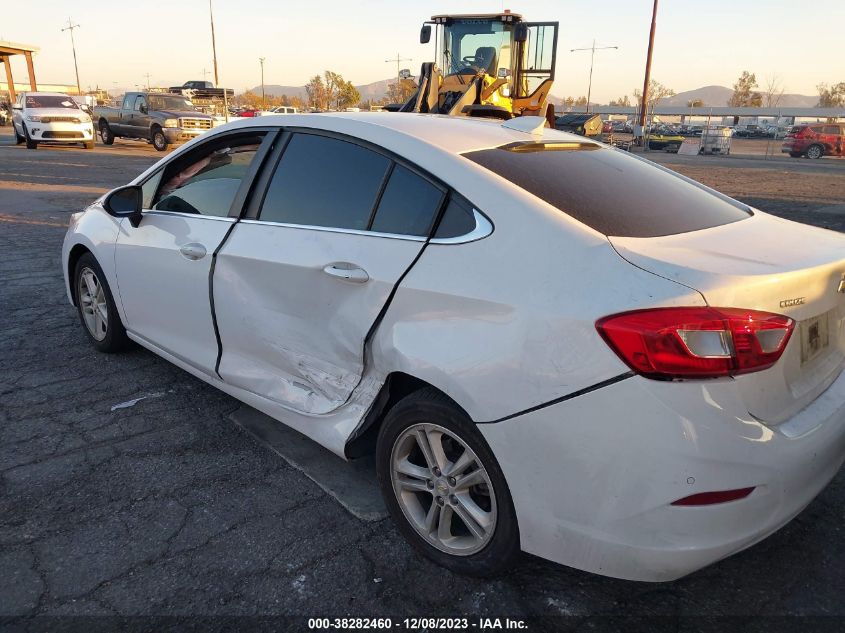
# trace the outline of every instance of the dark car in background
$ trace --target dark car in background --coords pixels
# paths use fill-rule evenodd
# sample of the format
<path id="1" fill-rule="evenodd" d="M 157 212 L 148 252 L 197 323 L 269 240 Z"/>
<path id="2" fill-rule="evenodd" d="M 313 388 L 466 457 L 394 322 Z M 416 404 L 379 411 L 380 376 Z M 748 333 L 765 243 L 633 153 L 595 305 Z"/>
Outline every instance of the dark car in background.
<path id="1" fill-rule="evenodd" d="M 782 153 L 788 153 L 792 157 L 805 156 L 812 159 L 817 159 L 823 156 L 845 156 L 845 123 L 818 123 L 816 124 L 805 124 L 792 127 L 784 140 L 782 147 Z"/>

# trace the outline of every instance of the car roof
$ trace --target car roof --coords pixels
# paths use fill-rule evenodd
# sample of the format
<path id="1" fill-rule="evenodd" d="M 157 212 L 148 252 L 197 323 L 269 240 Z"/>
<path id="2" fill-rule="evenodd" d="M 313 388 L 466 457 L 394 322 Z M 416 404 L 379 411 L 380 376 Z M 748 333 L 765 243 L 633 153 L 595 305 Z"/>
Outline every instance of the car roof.
<path id="1" fill-rule="evenodd" d="M 366 112 L 357 113 L 339 112 L 337 113 L 267 115 L 226 126 L 229 130 L 244 127 L 265 127 L 269 124 L 287 127 L 301 127 L 340 132 L 369 137 L 378 136 L 403 136 L 412 138 L 453 154 L 460 154 L 474 150 L 491 148 L 517 142 L 552 140 L 564 140 L 582 142 L 592 142 L 583 137 L 549 128 L 543 128 L 534 134 L 503 126 L 504 121 L 488 119 L 414 113 Z"/>

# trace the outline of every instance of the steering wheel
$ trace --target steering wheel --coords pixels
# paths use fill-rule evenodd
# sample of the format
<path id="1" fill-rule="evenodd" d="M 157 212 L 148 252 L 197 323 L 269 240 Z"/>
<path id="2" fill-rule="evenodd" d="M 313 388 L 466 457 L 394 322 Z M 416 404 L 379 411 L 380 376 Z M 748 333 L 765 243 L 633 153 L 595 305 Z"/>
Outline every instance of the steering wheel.
<path id="1" fill-rule="evenodd" d="M 470 55 L 462 57 L 461 63 L 464 68 L 469 68 L 474 67 L 478 68 L 483 60 L 479 56 L 475 55 Z"/>

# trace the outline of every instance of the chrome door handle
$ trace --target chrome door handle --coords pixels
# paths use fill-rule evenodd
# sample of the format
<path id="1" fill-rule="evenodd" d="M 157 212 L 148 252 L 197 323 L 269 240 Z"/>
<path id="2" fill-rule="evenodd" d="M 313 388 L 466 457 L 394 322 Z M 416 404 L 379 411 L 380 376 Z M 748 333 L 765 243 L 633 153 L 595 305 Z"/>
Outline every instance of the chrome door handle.
<path id="1" fill-rule="evenodd" d="M 354 283 L 364 283 L 369 280 L 369 276 L 365 270 L 352 263 L 344 262 L 337 262 L 326 265 L 322 270 L 327 274 Z"/>
<path id="2" fill-rule="evenodd" d="M 190 260 L 198 260 L 204 257 L 207 253 L 205 246 L 199 243 L 188 243 L 180 247 L 180 253 L 186 258 Z"/>

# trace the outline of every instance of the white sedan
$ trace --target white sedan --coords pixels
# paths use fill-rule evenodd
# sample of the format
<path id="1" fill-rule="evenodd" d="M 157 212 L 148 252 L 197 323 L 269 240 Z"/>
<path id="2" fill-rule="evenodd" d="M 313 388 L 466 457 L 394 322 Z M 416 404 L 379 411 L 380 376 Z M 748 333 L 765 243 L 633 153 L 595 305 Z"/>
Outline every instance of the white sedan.
<path id="1" fill-rule="evenodd" d="M 70 97 L 62 93 L 40 92 L 29 92 L 20 94 L 12 106 L 14 134 L 17 144 L 26 143 L 27 149 L 36 149 L 40 143 L 59 144 L 73 144 L 80 143 L 87 149 L 94 149 L 94 132 L 91 117 Z"/>
<path id="2" fill-rule="evenodd" d="M 91 343 L 102 352 L 116 352 L 133 341 L 349 459 L 374 451 L 384 499 L 401 532 L 417 549 L 459 573 L 493 574 L 513 563 L 521 550 L 580 569 L 627 579 L 658 581 L 675 579 L 751 545 L 780 528 L 804 508 L 837 473 L 845 456 L 845 235 L 772 217 L 644 160 L 591 141 L 542 127 L 543 120 L 530 117 L 501 122 L 409 114 L 331 114 L 250 119 L 227 124 L 189 143 L 73 217 L 62 248 L 67 291 Z"/>

